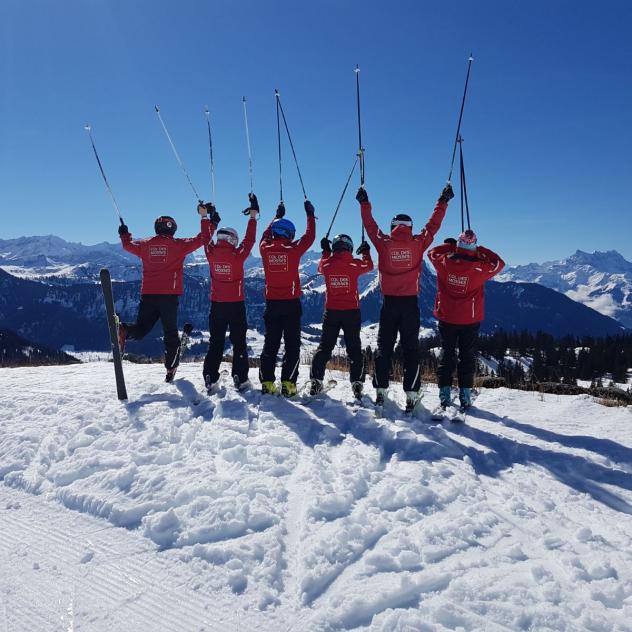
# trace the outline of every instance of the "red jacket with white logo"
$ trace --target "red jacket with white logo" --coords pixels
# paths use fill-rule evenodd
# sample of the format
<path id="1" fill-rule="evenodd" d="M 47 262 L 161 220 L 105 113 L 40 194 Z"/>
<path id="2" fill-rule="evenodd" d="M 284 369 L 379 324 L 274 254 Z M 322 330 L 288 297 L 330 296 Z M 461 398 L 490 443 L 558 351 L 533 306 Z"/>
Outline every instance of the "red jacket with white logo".
<path id="1" fill-rule="evenodd" d="M 361 205 L 362 220 L 368 236 L 375 246 L 378 253 L 378 268 L 380 276 L 380 286 L 383 295 L 396 296 L 417 296 L 419 292 L 419 284 L 423 263 L 423 253 L 432 242 L 434 236 L 439 230 L 447 209 L 447 202 L 438 201 L 433 213 L 426 225 L 419 234 L 413 235 L 411 227 L 401 225 L 394 227 L 389 236 L 383 233 L 378 227 L 373 217 L 371 204 L 367 201 Z"/>
<path id="2" fill-rule="evenodd" d="M 323 253 L 318 270 L 325 277 L 326 287 L 326 301 L 325 308 L 335 310 L 352 310 L 359 309 L 358 279 L 361 275 L 373 270 L 373 262 L 369 252 L 362 253 L 362 259 L 356 259 L 349 251 L 339 251 L 332 253 Z"/>
<path id="3" fill-rule="evenodd" d="M 244 263 L 251 251 L 256 237 L 256 220 L 252 217 L 248 222 L 247 229 L 243 240 L 240 245 L 236 247 L 224 240 L 220 240 L 216 243 L 211 242 L 205 246 L 205 253 L 209 264 L 211 280 L 211 301 L 218 302 L 235 302 L 244 300 Z"/>
<path id="4" fill-rule="evenodd" d="M 298 270 L 301 257 L 307 251 L 314 241 L 315 237 L 315 219 L 313 215 L 307 217 L 307 226 L 305 234 L 296 242 L 285 238 L 272 238 L 271 223 L 263 233 L 260 243 L 260 252 L 265 273 L 265 300 L 284 300 L 300 298 L 301 290 Z"/>
<path id="5" fill-rule="evenodd" d="M 207 219 L 201 219 L 201 232 L 194 238 L 176 238 L 166 235 L 158 235 L 147 239 L 133 240 L 130 233 L 121 235 L 122 247 L 127 251 L 141 258 L 143 266 L 142 273 L 141 294 L 158 294 L 179 295 L 183 294 L 183 272 L 184 260 L 187 255 L 209 242 L 216 226 Z"/>
<path id="6" fill-rule="evenodd" d="M 472 251 L 457 248 L 449 243 L 434 248 L 427 254 L 437 273 L 437 292 L 435 302 L 434 315 L 440 321 L 451 324 L 464 325 L 481 322 L 484 318 L 484 284 L 502 270 L 506 263 L 494 252 L 481 246 Z"/>

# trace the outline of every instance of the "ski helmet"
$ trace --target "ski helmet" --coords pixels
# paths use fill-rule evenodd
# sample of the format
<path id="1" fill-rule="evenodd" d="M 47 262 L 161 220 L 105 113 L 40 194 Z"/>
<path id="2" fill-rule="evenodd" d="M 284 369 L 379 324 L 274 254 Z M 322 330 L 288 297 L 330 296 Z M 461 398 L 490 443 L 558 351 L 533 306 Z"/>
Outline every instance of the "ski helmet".
<path id="1" fill-rule="evenodd" d="M 458 239 L 458 247 L 463 249 L 472 250 L 476 249 L 477 243 L 477 237 L 475 233 L 470 229 L 462 232 Z"/>
<path id="2" fill-rule="evenodd" d="M 166 235 L 173 236 L 177 229 L 177 225 L 175 221 L 172 217 L 168 216 L 159 216 L 155 221 L 154 227 L 157 235 Z"/>
<path id="3" fill-rule="evenodd" d="M 238 243 L 238 234 L 236 230 L 232 228 L 228 227 L 223 227 L 218 231 L 217 236 L 217 241 L 226 241 L 234 247 L 236 247 Z"/>
<path id="4" fill-rule="evenodd" d="M 295 226 L 290 220 L 283 218 L 273 220 L 271 229 L 274 237 L 285 238 L 293 240 L 295 235 Z"/>
<path id="5" fill-rule="evenodd" d="M 333 252 L 342 251 L 346 251 L 353 252 L 353 242 L 350 236 L 343 234 L 339 234 L 334 237 L 332 243 L 332 248 Z"/>
<path id="6" fill-rule="evenodd" d="M 412 219 L 409 215 L 401 213 L 392 218 L 391 225 L 391 231 L 397 226 L 402 225 L 410 227 L 412 229 L 413 224 Z"/>

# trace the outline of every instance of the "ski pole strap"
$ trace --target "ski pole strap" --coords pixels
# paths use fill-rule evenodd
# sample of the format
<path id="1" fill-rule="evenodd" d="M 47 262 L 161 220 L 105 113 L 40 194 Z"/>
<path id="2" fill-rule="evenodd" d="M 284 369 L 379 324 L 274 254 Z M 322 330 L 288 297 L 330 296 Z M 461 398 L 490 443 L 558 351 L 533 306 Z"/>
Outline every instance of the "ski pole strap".
<path id="1" fill-rule="evenodd" d="M 209 145 L 210 168 L 211 180 L 211 186 L 212 200 L 214 205 L 216 200 L 215 191 L 215 185 L 214 162 L 213 151 L 212 136 L 210 122 L 210 115 L 209 110 L 207 105 L 205 111 L 207 122 Z"/>
<path id="2" fill-rule="evenodd" d="M 117 202 L 112 189 L 108 181 L 97 150 L 95 145 L 91 131 L 91 127 L 88 123 L 83 127 L 88 133 L 89 137 L 96 160 L 103 179 L 107 189 L 110 195 L 115 209 L 119 218 L 121 225 L 125 225 Z"/>
<path id="3" fill-rule="evenodd" d="M 250 192 L 252 194 L 254 190 L 253 167 L 252 156 L 250 140 L 249 131 L 247 112 L 246 98 L 242 96 L 244 114 L 245 128 L 247 144 L 247 148 L 249 161 Z"/>
<path id="4" fill-rule="evenodd" d="M 280 201 L 283 204 L 283 196 L 282 173 L 282 152 L 281 147 L 280 124 L 280 103 L 278 90 L 275 90 L 276 111 L 277 133 L 278 160 L 279 172 Z"/>
<path id="5" fill-rule="evenodd" d="M 448 182 L 450 182 L 452 175 L 456 153 L 457 143 L 459 142 L 461 125 L 464 109 L 469 81 L 471 66 L 473 59 L 472 54 L 468 59 L 468 65 L 463 95 L 461 104 L 460 111 L 455 138 L 450 169 L 448 177 Z"/>
<path id="6" fill-rule="evenodd" d="M 196 198 L 199 204 L 202 204 L 203 202 L 195 187 L 192 182 L 190 177 L 178 153 L 174 143 L 163 120 L 158 106 L 156 104 L 155 111 L 177 161 Z"/>
<path id="7" fill-rule="evenodd" d="M 307 199 L 307 196 L 303 180 L 299 166 L 296 154 L 291 136 L 284 112 L 282 106 L 278 90 L 276 93 L 278 108 L 281 114 L 293 156 L 297 171 L 303 194 L 305 199 Z M 278 111 L 277 116 L 278 118 Z"/>
<path id="8" fill-rule="evenodd" d="M 356 157 L 351 172 L 350 172 L 343 190 L 335 210 L 330 224 L 326 234 L 326 238 L 329 238 L 330 233 L 342 202 L 352 176 L 355 170 L 355 168 L 358 162 L 358 157 Z"/>

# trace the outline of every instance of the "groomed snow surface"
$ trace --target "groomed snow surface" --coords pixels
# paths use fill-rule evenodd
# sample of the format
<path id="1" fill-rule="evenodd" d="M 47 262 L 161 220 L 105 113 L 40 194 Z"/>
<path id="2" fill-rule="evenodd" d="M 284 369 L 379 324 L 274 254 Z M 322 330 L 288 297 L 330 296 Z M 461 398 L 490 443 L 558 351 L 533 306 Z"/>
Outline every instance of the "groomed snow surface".
<path id="1" fill-rule="evenodd" d="M 356 409 L 342 374 L 335 390 L 307 404 L 250 392 L 239 394 L 227 382 L 210 398 L 202 394 L 201 365 L 184 363 L 174 384 L 164 384 L 162 366 L 125 364 L 130 403 L 116 401 L 111 363 L 98 362 L 73 366 L 0 370 L 0 631 L 311 631 L 348 630 L 418 631 L 467 630 L 632 630 L 632 415 L 630 409 L 602 407 L 587 397 L 543 395 L 501 389 L 483 391 L 465 425 L 431 424 L 427 410 L 408 420 L 391 404 L 383 419 L 376 419 L 368 402 Z M 428 410 L 437 404 L 436 387 L 429 386 L 423 402 Z M 402 404 L 401 386 L 391 394 Z"/>

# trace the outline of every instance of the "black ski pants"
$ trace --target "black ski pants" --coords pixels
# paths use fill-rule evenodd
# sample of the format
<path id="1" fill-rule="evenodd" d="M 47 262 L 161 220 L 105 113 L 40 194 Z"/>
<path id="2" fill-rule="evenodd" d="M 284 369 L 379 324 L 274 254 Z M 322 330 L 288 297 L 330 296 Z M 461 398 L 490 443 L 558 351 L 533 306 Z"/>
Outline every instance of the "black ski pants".
<path id="1" fill-rule="evenodd" d="M 165 365 L 166 369 L 177 367 L 179 362 L 179 347 L 180 343 L 177 322 L 179 299 L 178 295 L 148 294 L 142 294 L 135 323 L 124 323 L 127 331 L 126 338 L 134 340 L 141 340 L 149 333 L 156 323 L 160 319 L 163 329 L 163 339 L 165 347 Z"/>
<path id="2" fill-rule="evenodd" d="M 364 381 L 364 365 L 360 338 L 361 318 L 360 310 L 331 310 L 327 309 L 324 314 L 321 341 L 312 361 L 310 377 L 323 381 L 326 365 L 336 344 L 341 328 L 344 334 L 345 343 L 350 364 L 350 382 Z"/>
<path id="3" fill-rule="evenodd" d="M 209 331 L 210 335 L 209 346 L 204 362 L 203 373 L 205 379 L 213 383 L 219 379 L 219 367 L 223 357 L 227 328 L 229 331 L 229 335 L 233 350 L 232 375 L 238 377 L 240 384 L 248 379 L 248 354 L 246 341 L 247 325 L 246 310 L 244 301 L 228 302 L 220 302 L 212 301 L 209 315 Z"/>
<path id="4" fill-rule="evenodd" d="M 285 351 L 283 359 L 281 377 L 281 381 L 290 381 L 296 383 L 298 375 L 298 367 L 300 358 L 301 332 L 301 320 L 302 310 L 300 299 L 290 299 L 286 300 L 267 300 L 264 314 L 265 332 L 264 346 L 260 359 L 260 381 L 275 381 L 275 372 L 277 357 L 282 337 L 285 345 Z"/>
<path id="5" fill-rule="evenodd" d="M 477 345 L 480 323 L 465 325 L 450 324 L 440 321 L 438 326 L 442 345 L 442 350 L 437 375 L 439 387 L 452 385 L 452 378 L 455 368 L 457 368 L 458 384 L 459 388 L 472 388 L 474 383 L 474 376 L 476 368 L 476 359 Z M 457 364 L 457 347 L 458 349 L 458 367 Z"/>
<path id="6" fill-rule="evenodd" d="M 403 352 L 404 376 L 403 385 L 404 391 L 418 391 L 421 385 L 420 366 L 420 351 L 419 342 L 420 314 L 417 296 L 384 296 L 380 317 L 377 343 L 378 347 L 375 357 L 375 372 L 373 383 L 376 388 L 387 388 L 389 384 L 392 356 L 398 334 Z"/>

